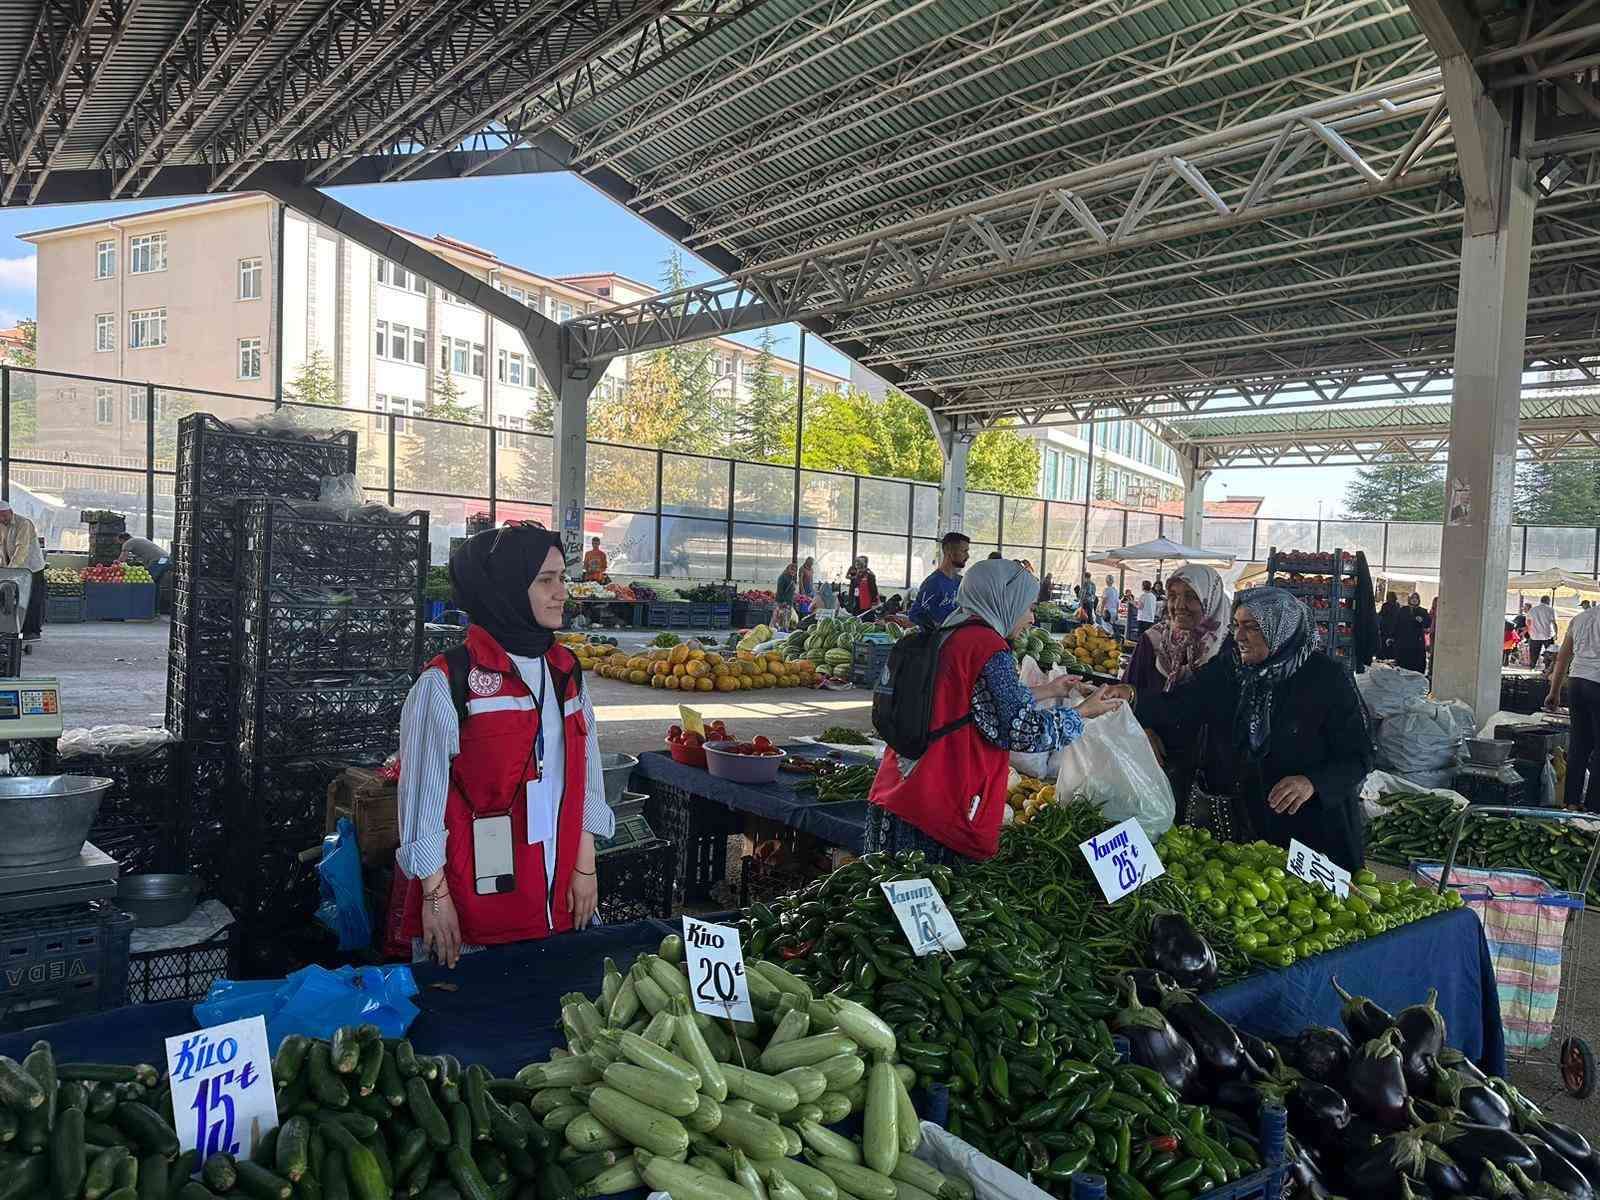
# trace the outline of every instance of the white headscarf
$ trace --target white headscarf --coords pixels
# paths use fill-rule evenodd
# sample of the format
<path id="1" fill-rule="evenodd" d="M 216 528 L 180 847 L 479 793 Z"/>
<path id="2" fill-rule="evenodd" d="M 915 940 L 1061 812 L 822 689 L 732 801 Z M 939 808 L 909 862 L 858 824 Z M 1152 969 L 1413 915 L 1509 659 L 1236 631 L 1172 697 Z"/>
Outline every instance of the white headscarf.
<path id="1" fill-rule="evenodd" d="M 1169 596 L 1167 617 L 1148 631 L 1158 672 L 1166 679 L 1164 690 L 1170 691 L 1186 681 L 1218 652 L 1226 635 L 1229 618 L 1228 596 L 1220 574 L 1210 567 L 1196 564 L 1188 564 L 1171 574 L 1168 582 L 1183 581 L 1200 599 L 1203 613 L 1191 631 L 1178 630 L 1172 620 L 1172 603 Z"/>
<path id="2" fill-rule="evenodd" d="M 986 559 L 966 569 L 957 593 L 957 608 L 943 621 L 943 626 L 955 626 L 975 618 L 982 619 L 1003 638 L 1009 638 L 1013 630 L 1038 600 L 1039 585 L 1037 579 L 1016 562 L 1003 559 Z"/>

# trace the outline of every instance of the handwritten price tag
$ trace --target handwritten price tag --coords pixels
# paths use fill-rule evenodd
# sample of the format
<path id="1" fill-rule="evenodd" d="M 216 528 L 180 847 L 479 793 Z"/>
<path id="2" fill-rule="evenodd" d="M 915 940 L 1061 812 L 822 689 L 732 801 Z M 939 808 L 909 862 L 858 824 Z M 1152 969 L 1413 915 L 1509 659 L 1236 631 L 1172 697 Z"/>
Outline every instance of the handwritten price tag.
<path id="1" fill-rule="evenodd" d="M 750 1001 L 739 932 L 736 928 L 703 922 L 685 914 L 683 918 L 683 932 L 692 998 L 695 1009 L 708 1015 L 749 1022 L 755 1020 Z"/>
<path id="2" fill-rule="evenodd" d="M 1131 818 L 1081 843 L 1079 848 L 1087 860 L 1108 903 L 1115 903 L 1146 883 L 1165 874 L 1165 869 L 1145 832 L 1136 819 Z"/>
<path id="3" fill-rule="evenodd" d="M 938 951 L 948 952 L 966 949 L 966 943 L 936 887 L 926 878 L 887 882 L 881 886 L 903 931 L 915 954 L 920 957 Z"/>
<path id="4" fill-rule="evenodd" d="M 1295 839 L 1291 839 L 1288 852 L 1287 871 L 1306 882 L 1333 892 L 1341 898 L 1349 896 L 1351 874 L 1323 855 Z"/>
<path id="5" fill-rule="evenodd" d="M 225 1152 L 242 1159 L 250 1156 L 261 1139 L 279 1125 L 264 1019 L 258 1016 L 165 1039 L 177 1136 L 182 1150 L 196 1150 L 201 1160 L 216 1152 Z"/>
<path id="6" fill-rule="evenodd" d="M 704 736 L 706 731 L 702 715 L 695 709 L 688 706 L 680 705 L 680 717 L 683 729 L 687 732 L 692 732 Z"/>

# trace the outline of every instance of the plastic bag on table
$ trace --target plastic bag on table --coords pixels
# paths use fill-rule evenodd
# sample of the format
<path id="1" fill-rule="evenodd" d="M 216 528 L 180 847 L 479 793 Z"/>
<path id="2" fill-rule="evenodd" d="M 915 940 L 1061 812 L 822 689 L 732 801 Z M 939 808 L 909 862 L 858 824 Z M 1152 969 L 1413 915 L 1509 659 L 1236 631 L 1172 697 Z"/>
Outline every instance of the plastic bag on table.
<path id="1" fill-rule="evenodd" d="M 354 474 L 321 477 L 319 481 L 319 502 L 341 510 L 349 510 L 363 507 L 366 502 L 362 487 Z"/>
<path id="2" fill-rule="evenodd" d="M 1058 799 L 1081 796 L 1100 806 L 1108 820 L 1116 822 L 1136 817 L 1152 843 L 1175 822 L 1176 805 L 1169 781 L 1157 761 L 1146 734 L 1126 704 L 1111 712 L 1084 722 L 1084 735 L 1063 749 L 1055 788 Z"/>
<path id="3" fill-rule="evenodd" d="M 318 865 L 321 901 L 316 912 L 317 920 L 338 935 L 340 950 L 360 949 L 371 945 L 372 926 L 365 900 L 357 835 L 353 822 L 347 817 L 340 817 L 335 834 L 324 838 L 321 859 Z"/>
<path id="4" fill-rule="evenodd" d="M 1464 739 L 1474 735 L 1475 721 L 1471 710 L 1459 702 L 1416 701 L 1400 712 L 1384 718 L 1373 737 L 1378 764 L 1401 777 L 1435 786 L 1448 785 L 1449 779 L 1438 780 L 1439 774 L 1454 771 L 1459 762 L 1459 747 Z"/>
<path id="5" fill-rule="evenodd" d="M 193 1010 L 198 1024 L 211 1026 L 260 1014 L 266 1021 L 269 1046 L 274 1052 L 284 1036 L 293 1033 L 327 1039 L 342 1026 L 369 1023 L 377 1025 L 385 1037 L 402 1038 L 419 1013 L 411 998 L 419 992 L 410 967 L 341 967 L 333 971 L 310 965 L 280 980 L 244 981 L 218 980 Z"/>
<path id="6" fill-rule="evenodd" d="M 932 1122 L 922 1121 L 921 1126 L 923 1136 L 915 1157 L 951 1177 L 966 1181 L 973 1189 L 976 1200 L 1049 1200 L 1048 1194 L 1029 1181 Z"/>

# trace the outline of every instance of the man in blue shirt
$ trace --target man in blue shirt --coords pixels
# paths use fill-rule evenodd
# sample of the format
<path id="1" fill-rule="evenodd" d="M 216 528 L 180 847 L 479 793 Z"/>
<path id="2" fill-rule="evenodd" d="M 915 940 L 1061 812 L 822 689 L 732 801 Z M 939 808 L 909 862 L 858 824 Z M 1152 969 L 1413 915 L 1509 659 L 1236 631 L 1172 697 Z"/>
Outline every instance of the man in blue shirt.
<path id="1" fill-rule="evenodd" d="M 940 566 L 923 581 L 908 612 L 909 618 L 918 625 L 939 626 L 955 609 L 961 573 L 967 562 L 970 548 L 970 539 L 963 533 L 952 531 L 944 536 L 941 542 L 942 552 Z"/>

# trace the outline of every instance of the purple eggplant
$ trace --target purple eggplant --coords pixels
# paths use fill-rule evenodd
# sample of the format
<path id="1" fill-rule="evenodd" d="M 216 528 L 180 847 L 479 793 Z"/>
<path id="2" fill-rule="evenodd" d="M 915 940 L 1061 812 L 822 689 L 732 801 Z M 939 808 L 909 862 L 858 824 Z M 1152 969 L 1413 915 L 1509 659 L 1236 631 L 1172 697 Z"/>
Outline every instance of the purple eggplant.
<path id="1" fill-rule="evenodd" d="M 1394 1017 L 1368 997 L 1351 995 L 1339 983 L 1336 976 L 1330 982 L 1342 1001 L 1340 1017 L 1354 1044 L 1363 1044 L 1379 1037 L 1395 1024 Z"/>
<path id="2" fill-rule="evenodd" d="M 1221 1109 L 1238 1113 L 1250 1120 L 1257 1118 L 1265 1099 L 1261 1090 L 1256 1084 L 1240 1080 L 1224 1080 L 1216 1086 L 1213 1096 L 1214 1103 Z"/>
<path id="3" fill-rule="evenodd" d="M 1427 1184 L 1416 1181 L 1408 1177 L 1401 1177 L 1400 1200 L 1434 1200 L 1434 1192 Z"/>
<path id="4" fill-rule="evenodd" d="M 1311 1080 L 1301 1080 L 1287 1094 L 1284 1100 L 1290 1127 L 1305 1141 L 1319 1148 L 1330 1146 L 1350 1124 L 1351 1114 L 1348 1102 L 1343 1095 L 1330 1086 Z"/>
<path id="5" fill-rule="evenodd" d="M 1445 1072 L 1442 1081 L 1436 1077 L 1434 1081 L 1436 1087 L 1442 1086 L 1441 1102 L 1457 1109 L 1465 1120 L 1471 1123 L 1509 1131 L 1513 1125 L 1511 1108 L 1501 1096 L 1487 1085 L 1473 1082 L 1454 1072 Z"/>
<path id="6" fill-rule="evenodd" d="M 1149 934 L 1150 961 L 1153 968 L 1170 976 L 1182 987 L 1199 990 L 1211 987 L 1217 976 L 1217 963 L 1213 948 L 1185 917 L 1175 912 L 1160 913 L 1152 919 Z"/>
<path id="7" fill-rule="evenodd" d="M 1532 1149 L 1522 1138 L 1509 1131 L 1466 1123 L 1429 1127 L 1428 1137 L 1433 1140 L 1473 1178 L 1480 1174 L 1482 1164 L 1489 1163 L 1503 1172 L 1513 1163 L 1521 1167 L 1531 1178 L 1539 1179 L 1543 1171 Z"/>
<path id="8" fill-rule="evenodd" d="M 1430 1141 L 1425 1146 L 1422 1180 L 1436 1193 L 1443 1196 L 1453 1196 L 1471 1191 L 1471 1182 L 1466 1171 L 1442 1149 Z"/>
<path id="9" fill-rule="evenodd" d="M 1520 1200 L 1573 1200 L 1569 1193 L 1544 1180 L 1532 1180 L 1518 1165 L 1514 1164 L 1504 1173 L 1514 1188 L 1509 1195 Z"/>
<path id="10" fill-rule="evenodd" d="M 1125 973 L 1135 984 L 1140 1002 L 1147 1006 L 1160 1006 L 1164 991 L 1178 986 L 1173 978 L 1161 971 L 1148 968 L 1133 968 Z"/>
<path id="11" fill-rule="evenodd" d="M 1583 1134 L 1569 1126 L 1548 1118 L 1522 1116 L 1517 1123 L 1518 1133 L 1541 1139 L 1573 1164 L 1581 1167 L 1583 1163 L 1595 1159 L 1595 1154 L 1592 1145 Z"/>
<path id="12" fill-rule="evenodd" d="M 1394 1028 L 1399 1034 L 1405 1074 L 1409 1086 L 1420 1089 L 1425 1086 L 1428 1078 L 1427 1063 L 1428 1058 L 1436 1058 L 1444 1047 L 1446 1030 L 1444 1021 L 1436 1006 L 1437 989 L 1429 989 L 1427 1001 L 1409 1006 L 1394 1016 Z"/>
<path id="13" fill-rule="evenodd" d="M 1342 1030 L 1329 1027 L 1305 1029 L 1287 1046 L 1290 1065 L 1312 1080 L 1337 1086 L 1341 1083 L 1353 1051 L 1352 1043 Z"/>
<path id="14" fill-rule="evenodd" d="M 1162 1076 L 1176 1094 L 1191 1092 L 1198 1068 L 1195 1050 L 1171 1025 L 1159 1009 L 1140 1004 L 1135 986 L 1131 980 L 1126 982 L 1127 1005 L 1114 1016 L 1111 1029 L 1128 1040 L 1130 1048 L 1129 1056 L 1134 1063 L 1153 1069 Z"/>
<path id="15" fill-rule="evenodd" d="M 1237 1033 L 1231 1024 L 1217 1014 L 1193 993 L 1176 987 L 1162 989 L 1159 1007 L 1174 1029 L 1193 1047 L 1202 1072 L 1201 1079 L 1212 1088 L 1224 1080 L 1237 1078 L 1244 1073 L 1244 1049 Z"/>
<path id="16" fill-rule="evenodd" d="M 1490 1083 L 1490 1078 L 1473 1061 L 1460 1051 L 1452 1047 L 1446 1046 L 1437 1054 L 1437 1061 L 1441 1067 L 1463 1074 L 1479 1083 Z"/>
<path id="17" fill-rule="evenodd" d="M 1397 1030 L 1390 1030 L 1380 1037 L 1367 1042 L 1355 1051 L 1347 1068 L 1344 1090 L 1354 1109 L 1368 1116 L 1378 1127 L 1391 1131 L 1403 1129 L 1409 1124 L 1407 1108 L 1409 1097 Z"/>
<path id="18" fill-rule="evenodd" d="M 1542 1180 L 1559 1189 L 1572 1200 L 1594 1200 L 1595 1193 L 1592 1184 L 1575 1165 L 1551 1144 L 1540 1138 L 1524 1137 L 1540 1163 Z"/>
<path id="19" fill-rule="evenodd" d="M 1240 1029 L 1238 1033 L 1243 1047 L 1250 1061 L 1266 1076 L 1276 1076 L 1281 1064 L 1281 1057 L 1279 1051 L 1272 1043 Z"/>
<path id="20" fill-rule="evenodd" d="M 1425 1163 L 1425 1143 L 1419 1135 L 1409 1132 L 1390 1135 L 1372 1148 L 1349 1159 L 1343 1165 L 1343 1176 L 1349 1194 L 1375 1200 L 1399 1200 L 1402 1193 L 1402 1181 L 1406 1178 L 1419 1179 L 1423 1178 Z"/>

